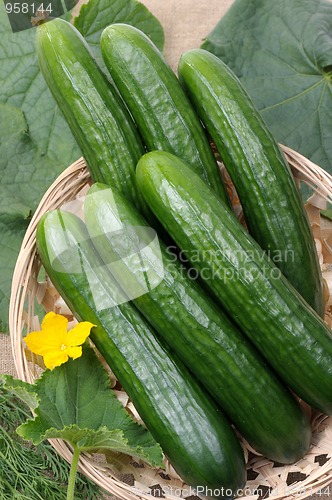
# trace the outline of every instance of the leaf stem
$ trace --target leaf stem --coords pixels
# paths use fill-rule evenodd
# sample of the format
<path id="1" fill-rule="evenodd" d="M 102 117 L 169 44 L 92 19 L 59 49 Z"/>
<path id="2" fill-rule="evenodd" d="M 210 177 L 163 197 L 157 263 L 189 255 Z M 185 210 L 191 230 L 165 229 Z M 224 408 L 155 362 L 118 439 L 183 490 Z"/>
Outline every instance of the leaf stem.
<path id="1" fill-rule="evenodd" d="M 64 0 L 60 0 L 61 2 L 61 4 L 63 8 L 64 13 L 67 13 L 68 11 L 67 7 Z"/>
<path id="2" fill-rule="evenodd" d="M 79 458 L 80 454 L 80 450 L 78 447 L 74 446 L 73 450 L 73 454 L 68 482 L 67 495 L 67 500 L 74 500 L 75 484 L 76 476 L 78 465 Z"/>

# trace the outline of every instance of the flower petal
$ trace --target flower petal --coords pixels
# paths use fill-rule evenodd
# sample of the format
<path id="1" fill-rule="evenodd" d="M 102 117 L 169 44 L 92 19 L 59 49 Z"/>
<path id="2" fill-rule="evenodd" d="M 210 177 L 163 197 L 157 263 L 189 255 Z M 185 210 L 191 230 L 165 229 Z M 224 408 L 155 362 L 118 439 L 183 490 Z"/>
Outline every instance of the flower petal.
<path id="1" fill-rule="evenodd" d="M 70 347 L 66 349 L 65 353 L 69 355 L 68 356 L 74 359 L 76 359 L 82 356 L 82 347 Z"/>
<path id="2" fill-rule="evenodd" d="M 45 316 L 42 322 L 42 328 L 43 332 L 45 330 L 49 334 L 53 334 L 59 335 L 59 332 L 67 332 L 68 324 L 68 320 L 65 316 L 52 312 L 48 312 Z"/>
<path id="3" fill-rule="evenodd" d="M 56 367 L 59 366 L 69 360 L 68 355 L 66 351 L 57 350 L 59 351 L 53 351 L 48 353 L 44 355 L 44 361 L 45 365 L 48 369 L 52 370 Z"/>
<path id="4" fill-rule="evenodd" d="M 67 347 L 71 347 L 79 345 L 84 343 L 88 336 L 89 336 L 91 328 L 95 326 L 91 323 L 86 321 L 87 322 L 82 322 L 75 325 L 72 329 L 67 332 L 67 338 L 65 344 Z"/>
<path id="5" fill-rule="evenodd" d="M 82 355 L 82 348 L 77 346 L 84 343 L 89 334 L 91 329 L 94 325 L 89 322 L 78 323 L 73 329 L 67 332 L 68 322 L 67 318 L 53 312 L 49 312 L 44 318 L 42 322 L 42 330 L 29 333 L 25 338 L 26 344 L 31 351 L 44 357 L 44 362 L 46 367 L 52 370 L 56 366 L 58 366 L 68 361 L 70 355 L 74 360 Z"/>
<path id="6" fill-rule="evenodd" d="M 37 332 L 32 332 L 27 335 L 24 339 L 29 350 L 34 353 L 40 355 L 44 356 L 48 352 L 56 350 L 60 348 L 61 344 L 61 340 L 52 338 L 50 339 L 46 332 L 40 331 L 35 331 Z"/>

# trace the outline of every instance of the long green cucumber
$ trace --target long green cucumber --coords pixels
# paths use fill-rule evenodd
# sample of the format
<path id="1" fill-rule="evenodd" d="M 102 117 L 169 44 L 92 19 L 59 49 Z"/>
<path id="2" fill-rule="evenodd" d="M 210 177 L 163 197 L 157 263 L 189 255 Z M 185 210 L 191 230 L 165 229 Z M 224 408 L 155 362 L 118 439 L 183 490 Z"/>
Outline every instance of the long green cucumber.
<path id="1" fill-rule="evenodd" d="M 140 251 L 143 265 L 138 263 L 137 258 L 124 258 L 123 236 L 127 236 L 134 249 L 140 236 L 139 231 L 146 226 L 146 222 L 126 199 L 117 191 L 105 185 L 94 184 L 87 193 L 84 204 L 86 226 L 96 249 L 118 282 L 142 290 L 144 294 L 133 297 L 133 303 L 200 381 L 229 416 L 237 429 L 258 452 L 275 461 L 282 463 L 292 463 L 301 458 L 307 451 L 310 445 L 311 433 L 310 424 L 305 413 L 289 392 L 274 375 L 258 353 L 228 318 L 188 276 L 186 271 L 166 246 L 160 243 L 160 252 L 151 244 L 147 250 Z M 151 285 L 148 293 L 144 293 L 144 286 L 148 277 Z M 145 269 L 146 273 L 140 273 L 138 269 Z M 160 284 L 154 276 L 162 278 Z"/>
<path id="2" fill-rule="evenodd" d="M 324 302 L 322 278 L 313 236 L 300 194 L 289 167 L 284 158 L 282 153 L 259 112 L 235 75 L 218 57 L 202 49 L 195 49 L 182 54 L 179 65 L 179 78 L 196 110 L 211 136 L 233 181 L 243 208 L 245 219 L 250 233 L 270 256 L 286 277 L 314 309 L 323 317 L 324 311 Z"/>
<path id="3" fill-rule="evenodd" d="M 186 96 L 175 74 L 153 42 L 142 32 L 133 26 L 122 24 L 112 24 L 103 31 L 101 38 L 101 49 L 103 58 L 112 78 L 127 106 L 132 114 L 148 150 L 166 150 L 181 157 L 189 163 L 195 172 L 201 175 L 222 198 L 228 202 L 228 197 L 221 179 L 219 170 L 205 133 L 189 100 Z"/>
<path id="4" fill-rule="evenodd" d="M 160 444 L 174 467 L 185 482 L 204 491 L 212 491 L 211 498 L 231 498 L 244 483 L 245 475 L 243 451 L 227 419 L 202 389 L 187 369 L 157 338 L 151 327 L 131 303 L 117 304 L 116 284 L 89 239 L 84 223 L 74 215 L 63 211 L 51 211 L 43 216 L 38 226 L 36 240 L 42 262 L 51 280 L 77 318 L 90 321 L 94 324 L 90 337 L 113 371 L 131 399 L 150 432 Z"/>
<path id="5" fill-rule="evenodd" d="M 136 167 L 138 184 L 151 208 L 192 264 L 204 278 L 205 285 L 289 387 L 300 397 L 314 407 L 328 414 L 332 414 L 332 331 L 292 286 L 257 243 L 247 232 L 227 206 L 221 202 L 198 176 L 193 174 L 185 163 L 173 155 L 162 152 L 151 152 L 143 156 Z"/>
<path id="6" fill-rule="evenodd" d="M 41 25 L 37 28 L 36 47 L 40 68 L 49 87 L 68 123 L 88 165 L 92 178 L 96 181 L 114 185 L 119 189 L 139 208 L 148 216 L 146 207 L 136 187 L 135 174 L 136 163 L 144 151 L 141 139 L 135 125 L 118 93 L 99 68 L 91 54 L 88 46 L 78 30 L 69 23 L 61 19 L 56 19 Z"/>

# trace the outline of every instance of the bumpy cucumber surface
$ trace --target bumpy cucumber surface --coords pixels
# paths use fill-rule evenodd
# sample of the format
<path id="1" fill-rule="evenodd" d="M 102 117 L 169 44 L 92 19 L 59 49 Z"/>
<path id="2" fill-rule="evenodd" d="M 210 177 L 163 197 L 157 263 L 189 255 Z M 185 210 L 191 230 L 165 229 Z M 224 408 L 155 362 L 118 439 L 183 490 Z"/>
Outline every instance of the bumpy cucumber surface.
<path id="1" fill-rule="evenodd" d="M 195 49 L 182 54 L 179 65 L 179 78 L 198 113 L 214 141 L 225 165 L 233 181 L 243 208 L 246 222 L 250 233 L 275 262 L 282 272 L 311 306 L 322 316 L 324 312 L 324 302 L 322 280 L 315 244 L 301 197 L 289 167 L 284 158 L 282 153 L 260 114 L 235 75 L 218 57 L 202 49 Z"/>
<path id="2" fill-rule="evenodd" d="M 51 22 L 40 25 L 37 29 L 36 42 L 36 48 L 41 70 L 48 85 L 67 121 L 87 162 L 91 175 L 94 180 L 114 185 L 119 189 L 137 206 L 147 215 L 146 207 L 136 187 L 135 176 L 136 163 L 144 151 L 139 134 L 128 112 L 113 85 L 109 82 L 95 62 L 83 37 L 71 24 L 61 19 L 56 19 Z"/>
<path id="3" fill-rule="evenodd" d="M 228 318 L 187 275 L 188 270 L 182 267 L 168 248 L 161 243 L 160 252 L 152 245 L 141 251 L 142 264 L 135 258 L 124 258 L 123 240 L 125 235 L 133 242 L 139 236 L 138 229 L 144 228 L 146 222 L 119 192 L 105 185 L 95 184 L 90 188 L 85 200 L 85 219 L 88 231 L 96 249 L 118 282 L 142 290 L 143 295 L 132 298 L 139 310 L 213 396 L 215 400 L 228 414 L 238 430 L 257 451 L 276 462 L 291 463 L 301 458 L 309 448 L 311 435 L 310 424 L 304 412 L 289 392 L 274 375 L 258 353 L 234 324 Z M 143 292 L 149 276 L 150 289 L 148 293 Z M 160 284 L 155 278 L 159 276 L 161 280 Z M 140 269 L 145 269 L 145 273 L 139 273 Z M 123 233 L 118 232 L 122 226 Z"/>
<path id="4" fill-rule="evenodd" d="M 295 393 L 312 406 L 328 414 L 332 414 L 332 332 L 326 324 L 289 283 L 257 243 L 246 231 L 229 208 L 218 199 L 199 177 L 193 174 L 185 163 L 173 155 L 162 152 L 151 152 L 143 156 L 137 166 L 138 184 L 151 208 L 193 265 L 198 269 L 210 291 L 254 344 L 284 381 Z"/>
<path id="5" fill-rule="evenodd" d="M 151 327 L 129 302 L 117 307 L 114 296 L 115 282 L 99 257 L 88 236 L 84 223 L 74 215 L 67 212 L 53 211 L 44 215 L 38 226 L 37 235 L 37 245 L 44 266 L 53 283 L 77 318 L 90 321 L 97 326 L 91 331 L 91 339 L 104 357 L 127 392 L 150 432 L 160 444 L 179 475 L 190 485 L 213 489 L 212 498 L 229 497 L 244 485 L 245 477 L 244 459 L 242 449 L 227 419 L 203 391 L 187 369 L 157 338 Z"/>
<path id="6" fill-rule="evenodd" d="M 121 95 L 132 114 L 148 150 L 165 150 L 175 154 L 187 161 L 190 166 L 210 184 L 213 189 L 227 202 L 228 198 L 213 154 L 199 120 L 183 90 L 176 76 L 158 49 L 146 35 L 135 27 L 123 24 L 113 24 L 104 30 L 101 39 L 101 50 L 106 65 Z"/>

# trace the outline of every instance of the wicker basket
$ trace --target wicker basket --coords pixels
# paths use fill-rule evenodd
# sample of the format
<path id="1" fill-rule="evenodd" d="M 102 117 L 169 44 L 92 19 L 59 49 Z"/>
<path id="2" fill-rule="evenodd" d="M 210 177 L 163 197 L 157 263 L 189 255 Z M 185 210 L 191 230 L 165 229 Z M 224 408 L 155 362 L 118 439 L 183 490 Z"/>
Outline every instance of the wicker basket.
<path id="1" fill-rule="evenodd" d="M 43 283 L 38 281 L 41 265 L 36 249 L 35 240 L 36 227 L 42 215 L 48 210 L 58 208 L 80 196 L 91 182 L 84 160 L 80 159 L 63 172 L 45 194 L 27 230 L 14 272 L 10 308 L 10 331 L 13 353 L 18 377 L 31 383 L 40 373 L 40 368 L 37 363 L 26 350 L 22 339 L 29 331 L 40 329 L 39 319 L 35 312 L 36 302 L 41 303 L 46 311 L 53 311 L 64 314 L 71 314 L 47 278 Z M 312 445 L 308 454 L 296 464 L 284 466 L 272 462 L 257 454 L 242 440 L 247 462 L 248 480 L 243 494 L 251 498 L 268 497 L 275 499 L 284 498 L 304 498 L 318 491 L 323 495 L 329 496 L 329 485 L 332 481 L 332 418 L 311 411 L 313 435 Z M 180 479 L 165 459 L 166 472 L 133 463 L 129 456 L 114 456 L 109 463 L 103 455 L 82 455 L 79 465 L 80 471 L 110 493 L 121 499 L 151 499 L 151 495 L 171 499 L 186 498 L 193 494 L 189 487 Z M 306 205 L 320 257 L 321 265 L 328 284 L 330 273 L 329 266 L 332 262 L 332 228 L 323 227 L 320 211 L 328 202 L 332 202 L 332 177 L 302 156 L 287 148 L 282 148 L 298 182 L 305 182 L 315 191 Z M 71 448 L 62 440 L 52 440 L 53 447 L 67 460 L 71 461 Z M 121 390 L 116 393 L 122 402 L 134 416 L 138 417 L 126 394 Z M 331 327 L 331 302 L 327 295 L 326 319 Z M 164 496 L 160 493 L 162 487 Z"/>

